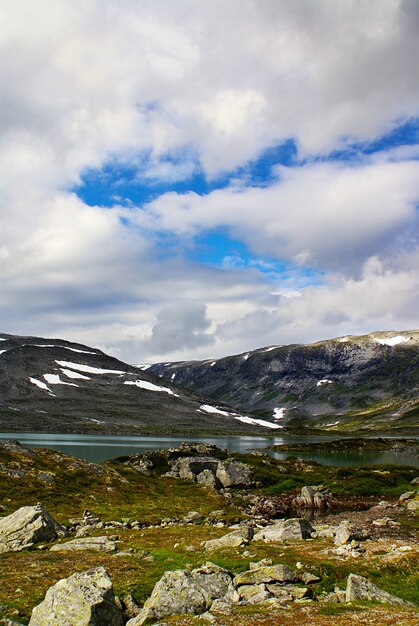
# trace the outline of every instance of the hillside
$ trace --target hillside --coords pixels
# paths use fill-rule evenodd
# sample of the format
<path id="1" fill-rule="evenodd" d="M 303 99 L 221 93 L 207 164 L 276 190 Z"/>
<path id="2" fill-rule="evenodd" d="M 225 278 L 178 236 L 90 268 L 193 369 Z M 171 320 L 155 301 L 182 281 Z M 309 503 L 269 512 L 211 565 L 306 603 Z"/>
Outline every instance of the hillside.
<path id="1" fill-rule="evenodd" d="M 348 336 L 307 345 L 273 346 L 216 360 L 155 364 L 146 370 L 179 385 L 232 405 L 240 411 L 247 411 L 288 428 L 312 427 L 329 431 L 396 430 L 410 432 L 419 425 L 419 330 L 395 332 L 377 332 L 362 336 Z"/>
<path id="2" fill-rule="evenodd" d="M 3 334 L 0 339 L 0 430 L 8 432 L 28 431 L 35 432 L 134 434 L 140 435 L 209 434 L 265 434 L 272 429 L 272 424 L 241 414 L 227 406 L 210 401 L 194 392 L 179 388 L 171 383 L 163 384 L 157 376 L 122 362 L 94 348 L 62 340 L 15 336 Z"/>

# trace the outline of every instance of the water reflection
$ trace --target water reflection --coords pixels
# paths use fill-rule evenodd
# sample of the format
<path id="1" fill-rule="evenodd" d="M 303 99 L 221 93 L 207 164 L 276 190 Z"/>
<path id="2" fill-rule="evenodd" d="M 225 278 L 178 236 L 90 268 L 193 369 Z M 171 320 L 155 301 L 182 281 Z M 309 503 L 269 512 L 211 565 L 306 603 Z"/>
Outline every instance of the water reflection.
<path id="1" fill-rule="evenodd" d="M 342 438 L 337 435 L 329 436 L 297 436 L 255 437 L 247 436 L 213 437 L 149 437 L 40 433 L 0 433 L 0 439 L 15 439 L 30 447 L 42 447 L 61 451 L 73 456 L 79 457 L 92 462 L 99 462 L 120 456 L 129 455 L 162 448 L 178 447 L 182 442 L 194 442 L 199 441 L 215 445 L 230 452 L 246 452 L 250 450 L 262 450 L 276 459 L 284 459 L 292 454 L 288 452 L 282 452 L 263 450 L 268 446 L 289 443 L 312 443 L 336 440 Z M 311 459 L 327 465 L 343 466 L 369 464 L 390 464 L 417 465 L 418 458 L 415 454 L 403 450 L 398 451 L 368 452 L 364 451 L 354 452 L 337 452 L 307 453 L 299 452 L 293 455 L 305 459 Z"/>

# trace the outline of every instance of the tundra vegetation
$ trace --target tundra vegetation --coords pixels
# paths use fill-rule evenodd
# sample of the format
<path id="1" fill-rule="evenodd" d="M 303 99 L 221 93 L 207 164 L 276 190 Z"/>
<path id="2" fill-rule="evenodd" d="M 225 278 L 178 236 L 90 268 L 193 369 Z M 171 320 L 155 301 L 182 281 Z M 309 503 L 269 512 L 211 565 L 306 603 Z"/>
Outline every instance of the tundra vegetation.
<path id="1" fill-rule="evenodd" d="M 33 610 L 57 581 L 98 568 L 106 568 L 125 621 L 131 616 L 132 624 L 152 623 L 185 625 L 214 623 L 254 625 L 333 624 L 417 624 L 419 596 L 417 533 L 418 523 L 417 468 L 397 466 L 329 467 L 292 457 L 280 462 L 261 454 L 231 455 L 214 447 L 156 452 L 94 464 L 49 450 L 29 450 L 16 443 L 5 442 L 0 445 L 0 522 L 21 508 L 39 504 L 65 529 L 67 536 L 39 542 L 16 551 L 7 550 L 0 554 L 0 618 L 13 620 L 19 624 L 28 624 Z M 175 576 L 189 580 L 202 575 L 215 576 L 220 566 L 236 581 L 236 601 L 218 606 L 221 613 L 200 609 L 201 617 L 191 614 L 169 615 L 153 620 L 158 611 L 152 607 L 149 619 L 134 616 L 149 599 L 155 586 L 167 572 L 183 571 Z M 226 468 L 238 470 L 242 463 L 251 473 L 253 482 L 227 486 L 199 482 L 205 457 L 215 460 L 215 470 L 225 483 Z M 327 494 L 327 506 L 318 510 L 293 510 L 293 501 L 308 486 L 317 486 L 319 493 Z M 364 579 L 404 603 L 395 604 L 374 594 L 346 602 L 350 580 L 362 587 Z M 303 538 L 284 532 L 283 516 L 301 519 L 314 532 Z M 188 464 L 201 473 L 184 478 L 173 475 Z M 281 539 L 263 540 L 276 529 L 282 529 Z M 231 533 L 234 538 L 213 542 Z"/>

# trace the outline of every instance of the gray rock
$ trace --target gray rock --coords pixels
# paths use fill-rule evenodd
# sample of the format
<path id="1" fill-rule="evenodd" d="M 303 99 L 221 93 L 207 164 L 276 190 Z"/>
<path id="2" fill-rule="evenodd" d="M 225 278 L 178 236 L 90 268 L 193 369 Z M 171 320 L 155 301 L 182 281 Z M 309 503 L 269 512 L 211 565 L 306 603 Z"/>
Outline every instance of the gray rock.
<path id="1" fill-rule="evenodd" d="M 298 518 L 291 518 L 286 520 L 282 520 L 276 524 L 268 526 L 255 534 L 254 539 L 256 541 L 263 541 L 266 543 L 283 541 L 291 539 L 306 539 L 311 538 L 311 534 L 314 530 L 311 524 L 307 520 Z"/>
<path id="2" fill-rule="evenodd" d="M 62 579 L 47 591 L 44 601 L 34 608 L 30 621 L 28 626 L 123 626 L 122 612 L 116 607 L 112 581 L 103 566 L 84 572 L 75 574 L 66 579 Z"/>
<path id="3" fill-rule="evenodd" d="M 339 546 L 350 543 L 351 541 L 359 538 L 359 532 L 351 525 L 349 521 L 343 520 L 336 530 L 334 541 L 335 545 Z"/>
<path id="4" fill-rule="evenodd" d="M 30 506 L 22 507 L 10 515 L 0 519 L 0 553 L 11 551 L 19 551 L 33 547 L 34 544 L 40 542 L 50 542 L 55 540 L 60 536 L 65 536 L 67 531 L 51 516 L 40 503 L 35 506 Z"/>
<path id="5" fill-rule="evenodd" d="M 96 537 L 91 537 L 79 538 L 63 543 L 54 545 L 50 549 L 50 551 L 69 551 L 92 550 L 103 552 L 114 552 L 117 548 L 117 544 L 106 536 L 100 536 Z"/>
<path id="6" fill-rule="evenodd" d="M 271 595 L 278 599 L 283 603 L 293 601 L 294 597 L 289 591 L 287 586 L 281 584 L 275 583 L 273 584 L 267 584 L 267 589 Z"/>
<path id="7" fill-rule="evenodd" d="M 248 604 L 254 604 L 262 602 L 266 600 L 271 596 L 269 592 L 264 584 L 255 584 L 253 585 L 245 585 L 240 588 L 239 592 L 241 600 Z"/>
<path id="8" fill-rule="evenodd" d="M 213 475 L 215 477 L 218 466 L 220 462 L 218 459 L 202 456 L 197 456 L 193 457 L 183 457 L 177 458 L 174 462 L 170 462 L 171 468 L 170 474 L 173 476 L 196 482 L 197 476 L 205 470 L 210 471 Z"/>
<path id="9" fill-rule="evenodd" d="M 358 600 L 374 600 L 379 602 L 403 606 L 411 604 L 381 589 L 366 578 L 354 574 L 350 574 L 347 581 L 347 585 L 345 597 L 346 602 L 350 602 Z"/>
<path id="10" fill-rule="evenodd" d="M 202 544 L 205 550 L 212 551 L 222 548 L 231 547 L 239 547 L 245 545 L 247 545 L 253 536 L 253 529 L 247 526 L 242 526 L 242 527 L 219 538 L 206 541 Z"/>
<path id="11" fill-rule="evenodd" d="M 199 473 L 196 477 L 196 482 L 203 485 L 214 488 L 219 488 L 220 484 L 216 477 L 212 472 L 211 470 L 207 469 L 206 469 Z"/>
<path id="12" fill-rule="evenodd" d="M 185 523 L 198 523 L 203 521 L 203 515 L 198 512 L 194 511 L 189 511 L 183 519 L 184 524 Z"/>
<path id="13" fill-rule="evenodd" d="M 243 585 L 257 585 L 261 583 L 270 583 L 274 582 L 289 583 L 294 583 L 300 580 L 298 576 L 288 567 L 285 565 L 280 564 L 278 565 L 266 566 L 244 572 L 239 574 L 235 577 L 233 582 L 236 587 Z"/>
<path id="14" fill-rule="evenodd" d="M 410 482 L 411 485 L 419 485 L 419 476 L 416 477 L 411 481 Z"/>
<path id="15" fill-rule="evenodd" d="M 201 614 L 208 611 L 215 599 L 222 599 L 230 589 L 232 577 L 230 573 L 209 563 L 208 565 L 191 571 L 178 570 L 165 572 L 163 576 L 156 584 L 151 595 L 145 603 L 143 608 L 137 616 L 127 622 L 127 626 L 141 626 L 176 614 Z"/>
<path id="16" fill-rule="evenodd" d="M 408 500 L 416 495 L 416 491 L 409 491 L 404 493 L 399 497 L 399 501 L 401 502 L 407 500 Z"/>
<path id="17" fill-rule="evenodd" d="M 224 487 L 229 487 L 248 486 L 252 484 L 252 474 L 250 470 L 246 465 L 235 460 L 227 460 L 219 463 L 216 473 L 217 478 Z"/>
<path id="18" fill-rule="evenodd" d="M 331 494 L 327 489 L 321 485 L 319 486 L 304 486 L 301 490 L 300 494 L 294 498 L 292 502 L 293 506 L 301 508 L 323 509 L 330 506 Z"/>

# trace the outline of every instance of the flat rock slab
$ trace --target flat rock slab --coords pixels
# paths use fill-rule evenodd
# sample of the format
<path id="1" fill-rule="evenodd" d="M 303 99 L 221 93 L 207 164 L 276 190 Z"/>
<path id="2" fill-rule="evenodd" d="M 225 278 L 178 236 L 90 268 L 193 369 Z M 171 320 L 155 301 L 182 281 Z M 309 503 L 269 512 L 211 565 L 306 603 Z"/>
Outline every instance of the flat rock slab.
<path id="1" fill-rule="evenodd" d="M 300 580 L 296 574 L 291 569 L 285 565 L 280 564 L 269 566 L 261 567 L 257 569 L 253 569 L 239 574 L 235 577 L 233 582 L 236 587 L 243 585 L 257 585 L 261 583 L 272 583 L 276 582 L 287 583 L 294 583 Z"/>
<path id="2" fill-rule="evenodd" d="M 256 541 L 263 541 L 266 543 L 283 541 L 293 539 L 306 539 L 311 538 L 311 533 L 315 531 L 308 520 L 297 518 L 290 518 L 264 528 L 255 534 L 254 539 Z"/>
<path id="3" fill-rule="evenodd" d="M 40 542 L 51 542 L 55 540 L 60 536 L 65 536 L 67 531 L 51 516 L 41 504 L 37 504 L 39 505 L 22 507 L 9 516 L 0 519 L 0 553 L 11 551 L 19 551 L 33 547 L 34 544 Z"/>
<path id="4" fill-rule="evenodd" d="M 99 567 L 82 573 L 77 573 L 65 579 L 59 581 L 47 591 L 45 599 L 37 606 L 33 610 L 29 626 L 123 626 L 123 618 L 121 610 L 116 606 L 112 582 L 104 567 Z"/>
<path id="5" fill-rule="evenodd" d="M 101 536 L 97 537 L 91 537 L 79 538 L 63 543 L 54 545 L 50 549 L 50 551 L 68 551 L 93 550 L 103 552 L 114 552 L 117 548 L 117 544 L 113 541 L 109 540 L 107 536 Z"/>
<path id="6" fill-rule="evenodd" d="M 245 526 L 219 538 L 210 540 L 203 542 L 204 549 L 207 551 L 212 551 L 223 548 L 230 547 L 239 547 L 245 545 L 247 545 L 253 536 L 253 530 L 249 527 Z"/>

